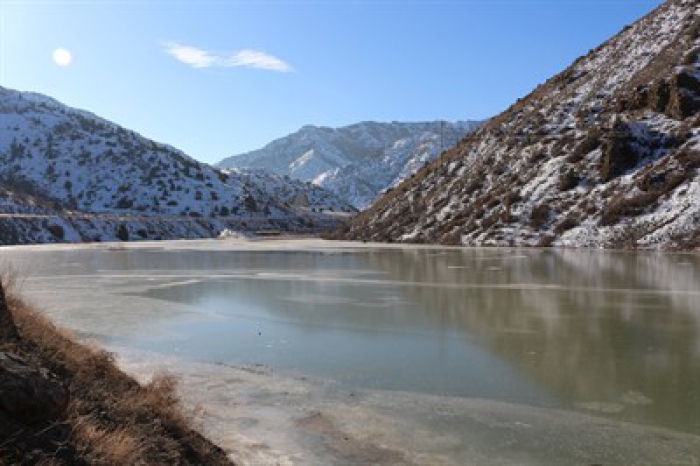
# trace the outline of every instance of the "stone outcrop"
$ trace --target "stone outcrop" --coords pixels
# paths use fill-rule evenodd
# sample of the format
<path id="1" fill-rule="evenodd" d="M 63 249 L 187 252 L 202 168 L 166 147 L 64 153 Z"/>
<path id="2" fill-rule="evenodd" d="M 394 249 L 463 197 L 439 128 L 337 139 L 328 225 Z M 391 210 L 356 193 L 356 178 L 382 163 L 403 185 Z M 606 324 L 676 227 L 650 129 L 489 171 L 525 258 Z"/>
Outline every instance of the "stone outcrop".
<path id="1" fill-rule="evenodd" d="M 634 147 L 634 138 L 623 123 L 616 122 L 610 132 L 602 139 L 602 151 L 600 165 L 600 174 L 603 180 L 607 182 L 621 175 L 626 171 L 634 167 L 638 162 L 639 156 Z"/>
<path id="2" fill-rule="evenodd" d="M 638 85 L 626 95 L 619 98 L 616 105 L 616 111 L 620 112 L 640 110 L 648 110 L 664 114 L 671 118 L 682 120 L 695 115 L 700 109 L 700 81 L 695 69 L 689 65 L 675 70 L 671 76 L 660 79 L 648 85 Z"/>
<path id="3" fill-rule="evenodd" d="M 68 404 L 68 393 L 56 379 L 47 369 L 36 367 L 17 355 L 7 352 L 0 352 L 0 412 L 10 417 L 23 422 L 32 422 L 59 417 Z"/>
<path id="4" fill-rule="evenodd" d="M 700 82 L 696 74 L 688 70 L 684 70 L 674 75 L 670 83 L 669 102 L 665 112 L 670 116 L 677 119 L 684 119 L 695 115 L 700 109 Z"/>

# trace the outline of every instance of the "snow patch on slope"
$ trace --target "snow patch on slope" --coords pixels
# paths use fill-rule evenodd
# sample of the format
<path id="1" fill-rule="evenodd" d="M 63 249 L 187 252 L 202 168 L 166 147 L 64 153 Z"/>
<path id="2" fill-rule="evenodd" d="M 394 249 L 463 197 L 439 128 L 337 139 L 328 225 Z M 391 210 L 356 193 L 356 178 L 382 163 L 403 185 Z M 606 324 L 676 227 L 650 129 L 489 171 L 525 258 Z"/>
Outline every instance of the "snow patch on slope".
<path id="1" fill-rule="evenodd" d="M 272 142 L 263 149 L 224 159 L 217 166 L 227 168 L 257 168 L 311 182 L 335 193 L 358 208 L 366 208 L 385 190 L 392 188 L 430 162 L 436 159 L 442 149 L 449 148 L 478 126 L 477 122 L 376 123 L 365 122 L 340 128 L 305 126 L 296 133 Z"/>

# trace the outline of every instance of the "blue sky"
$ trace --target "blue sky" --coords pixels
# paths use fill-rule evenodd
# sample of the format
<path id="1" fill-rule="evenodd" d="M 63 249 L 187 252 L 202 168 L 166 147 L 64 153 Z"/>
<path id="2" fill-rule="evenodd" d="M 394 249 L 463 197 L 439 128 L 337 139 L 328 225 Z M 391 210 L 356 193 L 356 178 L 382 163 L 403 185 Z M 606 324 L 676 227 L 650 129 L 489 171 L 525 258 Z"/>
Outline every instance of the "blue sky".
<path id="1" fill-rule="evenodd" d="M 174 145 L 196 158 L 211 163 L 233 154 L 257 148 L 306 124 L 338 126 L 365 120 L 394 121 L 481 119 L 497 114 L 558 71 L 661 3 L 657 0 L 599 1 L 590 0 L 528 1 L 524 0 L 376 1 L 365 0 L 293 1 L 258 1 L 215 0 L 205 1 L 0 0 L 0 85 L 7 87 L 44 93 L 73 106 L 86 109 L 151 138 Z M 73 56 L 69 66 L 58 66 L 51 57 L 57 48 L 65 48 Z"/>

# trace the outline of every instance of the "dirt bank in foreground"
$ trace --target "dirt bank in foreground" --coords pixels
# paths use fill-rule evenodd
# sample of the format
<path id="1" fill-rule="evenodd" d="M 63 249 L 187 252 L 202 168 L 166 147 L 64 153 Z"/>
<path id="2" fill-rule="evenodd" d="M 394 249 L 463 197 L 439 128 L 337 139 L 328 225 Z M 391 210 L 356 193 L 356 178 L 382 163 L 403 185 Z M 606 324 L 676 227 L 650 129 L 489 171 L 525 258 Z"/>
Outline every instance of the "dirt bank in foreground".
<path id="1" fill-rule="evenodd" d="M 148 385 L 140 385 L 116 367 L 111 355 L 101 350 L 76 343 L 69 334 L 57 328 L 10 292 L 5 296 L 0 285 L 0 465 L 5 464 L 165 464 L 178 465 L 199 464 L 222 465 L 232 464 L 224 451 L 193 430 L 175 395 L 173 379 L 167 376 L 156 376 Z"/>

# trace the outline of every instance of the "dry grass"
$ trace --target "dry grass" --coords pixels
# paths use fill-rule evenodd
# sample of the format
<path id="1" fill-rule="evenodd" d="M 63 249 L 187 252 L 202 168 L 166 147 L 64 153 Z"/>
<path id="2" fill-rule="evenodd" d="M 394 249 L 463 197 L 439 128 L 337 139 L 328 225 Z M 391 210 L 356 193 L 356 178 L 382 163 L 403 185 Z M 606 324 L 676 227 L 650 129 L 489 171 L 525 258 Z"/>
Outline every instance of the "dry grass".
<path id="1" fill-rule="evenodd" d="M 16 291 L 17 280 L 15 274 L 5 273 L 1 280 L 7 289 L 8 305 L 21 337 L 20 342 L 0 342 L 0 349 L 10 350 L 35 364 L 48 368 L 64 385 L 70 395 L 70 401 L 63 416 L 37 425 L 24 425 L 25 432 L 18 436 L 0 439 L 0 465 L 5 459 L 8 463 L 133 465 L 144 464 L 231 464 L 224 452 L 193 430 L 189 417 L 184 411 L 178 398 L 176 379 L 169 375 L 159 375 L 144 387 L 122 372 L 116 365 L 113 356 L 98 347 L 77 343 L 71 333 L 56 326 L 35 309 L 23 302 Z"/>
<path id="2" fill-rule="evenodd" d="M 97 419 L 86 416 L 76 420 L 72 427 L 72 433 L 76 440 L 76 446 L 79 456 L 86 458 L 90 458 L 91 462 L 98 463 L 125 464 L 138 464 L 143 456 L 143 452 L 148 448 L 144 440 L 135 437 L 128 427 L 119 428 L 114 430 L 103 429 Z"/>

